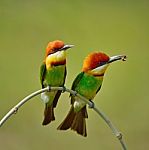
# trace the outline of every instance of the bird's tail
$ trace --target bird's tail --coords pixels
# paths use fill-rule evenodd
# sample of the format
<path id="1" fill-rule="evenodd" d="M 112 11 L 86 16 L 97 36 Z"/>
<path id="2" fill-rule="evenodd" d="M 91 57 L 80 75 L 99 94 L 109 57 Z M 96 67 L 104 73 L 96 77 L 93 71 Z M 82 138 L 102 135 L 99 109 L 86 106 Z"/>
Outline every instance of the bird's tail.
<path id="1" fill-rule="evenodd" d="M 79 134 L 85 137 L 87 136 L 86 125 L 86 123 L 85 118 L 89 118 L 88 117 L 86 109 L 86 106 L 82 108 L 79 112 L 75 112 L 73 106 L 72 106 L 68 114 L 64 120 L 58 127 L 57 129 L 60 130 L 66 130 L 70 128 L 75 131 Z"/>
<path id="2" fill-rule="evenodd" d="M 46 125 L 50 123 L 51 121 L 55 120 L 54 111 L 53 105 L 48 106 L 48 104 L 45 105 L 44 115 L 44 119 L 42 125 Z"/>

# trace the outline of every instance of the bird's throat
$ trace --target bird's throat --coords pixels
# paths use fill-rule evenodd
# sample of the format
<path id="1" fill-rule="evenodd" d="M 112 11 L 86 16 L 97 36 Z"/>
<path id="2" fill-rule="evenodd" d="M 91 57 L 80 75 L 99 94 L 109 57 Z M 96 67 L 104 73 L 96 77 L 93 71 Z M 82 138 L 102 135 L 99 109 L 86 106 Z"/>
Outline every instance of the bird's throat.
<path id="1" fill-rule="evenodd" d="M 46 67 L 48 71 L 50 69 L 54 66 L 62 65 L 66 64 L 66 52 L 64 51 L 59 51 L 53 54 L 48 55 L 46 58 Z"/>
<path id="2" fill-rule="evenodd" d="M 110 64 L 105 64 L 107 65 L 100 66 L 90 71 L 91 74 L 95 76 L 103 77 L 106 70 L 109 65 Z"/>

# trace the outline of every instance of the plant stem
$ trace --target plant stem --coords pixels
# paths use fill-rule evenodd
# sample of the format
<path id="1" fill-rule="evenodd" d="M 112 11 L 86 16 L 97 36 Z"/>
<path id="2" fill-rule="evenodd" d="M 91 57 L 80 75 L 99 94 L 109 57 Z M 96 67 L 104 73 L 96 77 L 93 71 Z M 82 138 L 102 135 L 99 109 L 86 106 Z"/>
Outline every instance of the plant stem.
<path id="1" fill-rule="evenodd" d="M 36 95 L 40 95 L 39 94 L 49 90 L 49 89 L 47 86 L 46 88 L 38 90 L 39 91 L 36 91 L 33 93 L 29 95 L 22 100 L 9 111 L 0 121 L 0 127 L 7 121 L 10 116 L 11 118 L 11 115 L 16 114 L 19 108 L 32 98 L 36 96 Z"/>
<path id="2" fill-rule="evenodd" d="M 110 120 L 100 109 L 95 106 L 95 104 L 90 101 L 76 92 L 76 91 L 71 90 L 65 87 L 47 87 L 43 89 L 41 89 L 32 93 L 26 97 L 22 100 L 9 111 L 0 121 L 0 128 L 12 115 L 17 113 L 18 109 L 32 98 L 44 92 L 49 91 L 55 91 L 60 90 L 64 92 L 66 91 L 67 92 L 79 98 L 88 104 L 90 108 L 92 108 L 106 123 L 120 142 L 123 149 L 123 150 L 127 150 L 126 144 L 125 143 L 123 139 L 122 133 L 120 133 Z"/>

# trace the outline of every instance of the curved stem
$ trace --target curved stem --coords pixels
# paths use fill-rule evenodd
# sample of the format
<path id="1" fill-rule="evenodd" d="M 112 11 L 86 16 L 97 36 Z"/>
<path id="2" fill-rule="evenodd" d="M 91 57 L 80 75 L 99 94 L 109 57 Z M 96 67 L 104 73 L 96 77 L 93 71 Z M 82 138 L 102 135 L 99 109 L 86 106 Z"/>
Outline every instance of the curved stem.
<path id="1" fill-rule="evenodd" d="M 86 102 L 89 106 L 91 108 L 103 119 L 110 128 L 114 134 L 119 140 L 123 149 L 123 150 L 127 150 L 126 144 L 125 144 L 123 140 L 122 135 L 113 124 L 108 117 L 91 102 L 87 99 L 79 94 L 75 91 L 69 89 L 65 87 L 47 87 L 43 89 L 41 89 L 32 93 L 26 97 L 22 100 L 9 111 L 0 121 L 0 127 L 14 114 L 16 114 L 19 108 L 32 98 L 46 91 L 55 91 L 60 90 L 64 92 L 66 91 L 67 92 L 77 97 Z"/>
<path id="2" fill-rule="evenodd" d="M 119 129 L 117 129 L 106 115 L 94 105 L 89 100 L 77 93 L 78 94 L 74 94 L 82 100 L 86 102 L 89 106 L 91 108 L 103 119 L 110 128 L 114 134 L 118 139 L 120 142 L 123 149 L 123 150 L 127 150 L 126 144 L 125 143 L 122 137 L 122 133 L 117 130 Z M 72 94 L 75 92 L 71 90 L 72 91 L 69 90 L 70 93 L 73 92 Z"/>
<path id="3" fill-rule="evenodd" d="M 34 92 L 26 97 L 22 100 L 9 111 L 0 121 L 0 127 L 6 122 L 11 115 L 16 114 L 19 108 L 32 98 L 36 96 L 36 95 L 40 95 L 39 94 L 49 90 L 49 88 L 47 87 L 43 89 L 41 89 L 39 90 Z"/>

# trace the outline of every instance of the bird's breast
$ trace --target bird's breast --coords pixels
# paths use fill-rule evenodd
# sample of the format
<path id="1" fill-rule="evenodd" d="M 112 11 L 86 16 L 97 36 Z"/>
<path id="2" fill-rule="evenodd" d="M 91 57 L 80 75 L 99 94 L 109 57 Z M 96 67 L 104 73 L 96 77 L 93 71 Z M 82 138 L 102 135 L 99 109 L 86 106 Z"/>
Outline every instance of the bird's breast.
<path id="1" fill-rule="evenodd" d="M 46 73 L 44 83 L 45 85 L 56 86 L 62 86 L 64 83 L 66 75 L 66 66 L 64 65 L 58 65 L 60 66 L 56 66 L 52 67 L 52 69 L 46 71 Z"/>
<path id="2" fill-rule="evenodd" d="M 76 86 L 76 91 L 83 96 L 84 96 L 88 99 L 93 99 L 96 94 L 96 93 L 102 84 L 102 80 L 100 78 L 92 76 L 93 75 L 85 74 L 82 78 L 77 87 Z"/>

